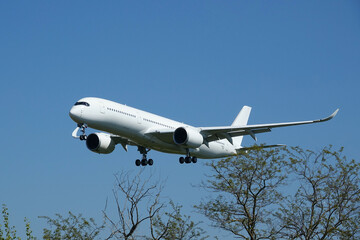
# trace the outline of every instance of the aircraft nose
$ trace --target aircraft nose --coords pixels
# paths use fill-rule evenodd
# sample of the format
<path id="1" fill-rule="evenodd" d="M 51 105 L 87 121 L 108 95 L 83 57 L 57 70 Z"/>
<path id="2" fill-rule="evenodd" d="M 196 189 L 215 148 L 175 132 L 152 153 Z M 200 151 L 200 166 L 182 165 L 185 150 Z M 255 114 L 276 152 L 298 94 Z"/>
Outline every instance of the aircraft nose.
<path id="1" fill-rule="evenodd" d="M 76 122 L 80 121 L 82 116 L 82 112 L 80 108 L 81 107 L 75 106 L 73 106 L 70 111 L 69 114 L 70 117 Z"/>

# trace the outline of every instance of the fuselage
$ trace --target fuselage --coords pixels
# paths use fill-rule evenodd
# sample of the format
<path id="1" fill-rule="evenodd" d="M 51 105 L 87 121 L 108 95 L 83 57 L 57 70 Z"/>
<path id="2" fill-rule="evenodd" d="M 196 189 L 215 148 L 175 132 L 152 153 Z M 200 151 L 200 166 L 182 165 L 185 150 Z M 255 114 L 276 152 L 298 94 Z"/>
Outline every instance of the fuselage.
<path id="1" fill-rule="evenodd" d="M 173 141 L 172 136 L 165 138 L 157 137 L 152 134 L 147 133 L 159 131 L 166 131 L 171 132 L 180 127 L 184 127 L 196 129 L 195 127 L 137 109 L 105 99 L 89 97 L 79 100 L 71 109 L 69 115 L 76 123 L 85 124 L 89 127 L 128 139 L 142 147 L 167 153 L 182 154 L 187 154 L 187 150 L 193 156 L 200 158 L 219 158 L 229 156 L 236 155 L 235 147 L 226 140 L 211 141 L 207 146 L 204 144 L 197 148 L 189 148 L 177 144 Z"/>

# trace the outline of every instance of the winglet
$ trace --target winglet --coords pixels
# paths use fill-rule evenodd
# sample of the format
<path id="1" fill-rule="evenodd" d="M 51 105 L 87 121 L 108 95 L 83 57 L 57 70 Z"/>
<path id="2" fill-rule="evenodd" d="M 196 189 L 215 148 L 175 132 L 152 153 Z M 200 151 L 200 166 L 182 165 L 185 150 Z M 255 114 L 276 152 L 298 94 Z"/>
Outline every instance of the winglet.
<path id="1" fill-rule="evenodd" d="M 339 110 L 339 108 L 335 110 L 329 117 L 317 120 L 315 121 L 318 122 L 322 122 L 330 120 L 335 117 Z"/>

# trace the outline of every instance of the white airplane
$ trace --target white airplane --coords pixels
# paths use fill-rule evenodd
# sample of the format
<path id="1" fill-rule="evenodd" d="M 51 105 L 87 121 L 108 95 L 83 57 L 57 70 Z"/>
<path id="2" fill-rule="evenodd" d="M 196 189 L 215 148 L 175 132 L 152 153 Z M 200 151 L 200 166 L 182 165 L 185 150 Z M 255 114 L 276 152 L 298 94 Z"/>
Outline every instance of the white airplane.
<path id="1" fill-rule="evenodd" d="M 106 154 L 113 152 L 116 144 L 121 144 L 123 148 L 127 151 L 127 146 L 137 146 L 139 151 L 142 155 L 142 159 L 137 159 L 134 163 L 138 166 L 153 165 L 153 159 L 147 159 L 147 154 L 151 149 L 167 153 L 186 155 L 179 158 L 179 163 L 196 163 L 198 158 L 206 159 L 221 158 L 236 155 L 249 148 L 242 147 L 241 143 L 244 135 L 249 135 L 256 141 L 256 134 L 266 132 L 270 132 L 272 128 L 323 122 L 332 119 L 340 109 L 338 109 L 328 117 L 319 120 L 266 124 L 247 125 L 248 120 L 252 107 L 244 106 L 233 122 L 231 126 L 209 127 L 195 127 L 124 105 L 111 101 L 99 98 L 89 97 L 78 100 L 71 109 L 69 115 L 78 124 L 76 129 L 73 131 L 72 136 L 81 140 L 86 140 L 86 144 L 89 150 L 97 153 Z M 85 128 L 88 127 L 107 132 L 91 133 L 89 136 L 85 135 Z M 263 147 L 275 147 L 284 145 L 271 145 Z M 77 136 L 80 130 L 81 135 Z"/>

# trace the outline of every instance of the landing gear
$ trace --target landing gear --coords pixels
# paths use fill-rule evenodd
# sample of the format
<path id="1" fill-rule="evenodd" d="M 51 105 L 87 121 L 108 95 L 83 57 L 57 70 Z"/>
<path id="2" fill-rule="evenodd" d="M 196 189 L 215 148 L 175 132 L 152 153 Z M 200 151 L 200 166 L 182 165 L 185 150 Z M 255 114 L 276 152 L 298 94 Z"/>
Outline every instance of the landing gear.
<path id="1" fill-rule="evenodd" d="M 138 166 L 145 166 L 147 165 L 152 166 L 154 162 L 152 159 L 147 159 L 147 153 L 151 150 L 149 149 L 147 150 L 146 148 L 142 147 L 139 146 L 138 149 L 139 152 L 143 155 L 142 160 L 138 159 L 135 161 L 135 165 Z"/>
<path id="2" fill-rule="evenodd" d="M 78 124 L 78 128 L 79 127 L 82 134 L 80 136 L 80 140 L 82 141 L 87 139 L 87 134 L 86 136 L 85 131 L 87 127 L 87 125 L 85 124 Z"/>
<path id="3" fill-rule="evenodd" d="M 73 131 L 72 135 L 74 138 L 78 138 L 82 141 L 87 139 L 87 135 L 85 134 L 85 130 L 87 127 L 87 125 L 83 123 L 84 124 L 77 124 L 77 128 Z M 80 136 L 77 136 L 77 134 L 80 130 L 81 134 Z"/>
<path id="4" fill-rule="evenodd" d="M 135 162 L 136 167 L 137 166 L 141 166 L 139 165 L 144 166 L 148 165 L 151 166 L 152 166 L 154 162 L 152 159 L 148 159 L 148 160 L 143 158 L 142 160 L 137 159 Z"/>
<path id="5" fill-rule="evenodd" d="M 191 157 L 188 149 L 187 151 L 187 155 L 184 159 L 184 157 L 180 157 L 179 159 L 179 163 L 181 164 L 185 163 L 188 164 L 192 162 L 192 163 L 196 163 L 197 161 L 197 157 Z"/>
<path id="6" fill-rule="evenodd" d="M 192 157 L 188 156 L 190 157 L 187 157 L 183 158 L 185 157 L 180 157 L 179 159 L 179 163 L 181 164 L 185 163 L 187 164 L 192 163 L 196 163 L 197 161 L 197 157 Z"/>
<path id="7" fill-rule="evenodd" d="M 135 162 L 136 166 L 140 166 L 141 164 L 141 162 L 138 158 Z"/>

